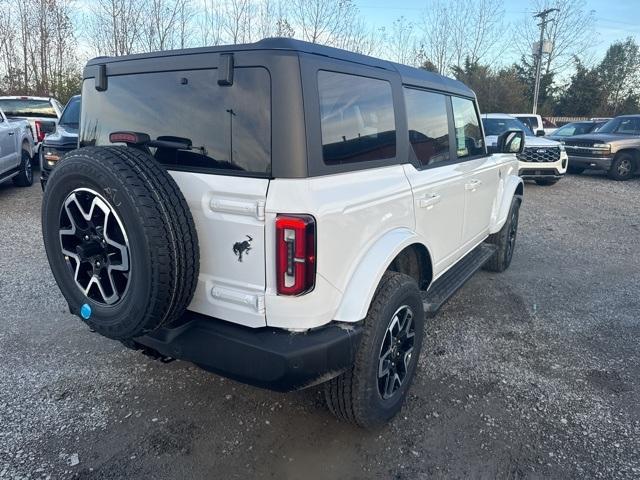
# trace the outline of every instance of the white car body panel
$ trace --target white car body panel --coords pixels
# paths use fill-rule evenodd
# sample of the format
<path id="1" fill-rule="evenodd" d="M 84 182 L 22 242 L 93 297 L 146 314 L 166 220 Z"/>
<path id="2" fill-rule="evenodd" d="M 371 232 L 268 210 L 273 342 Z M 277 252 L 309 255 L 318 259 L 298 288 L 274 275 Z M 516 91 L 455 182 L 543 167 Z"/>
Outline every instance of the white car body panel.
<path id="1" fill-rule="evenodd" d="M 25 143 L 30 156 L 33 156 L 34 148 L 34 143 L 29 126 L 28 121 L 20 120 L 8 119 L 0 109 L 0 177 L 19 166 L 21 162 L 22 158 L 21 152 Z"/>
<path id="2" fill-rule="evenodd" d="M 194 298 L 188 308 L 193 311 L 252 327 L 265 326 L 265 267 L 271 259 L 265 259 L 265 215 L 264 210 L 269 183 L 267 179 L 201 174 L 172 171 L 171 174 L 176 181 L 186 199 L 192 213 L 198 235 L 200 252 L 200 274 Z M 241 262 L 233 249 L 235 243 L 248 240 L 247 235 L 251 237 L 251 250 L 244 253 Z"/>
<path id="3" fill-rule="evenodd" d="M 341 299 L 359 265 L 370 249 L 384 234 L 398 228 L 414 229 L 413 196 L 402 166 L 398 165 L 388 167 L 302 179 L 276 179 L 271 181 L 267 203 L 268 224 L 266 241 L 267 253 L 267 281 L 266 304 L 268 325 L 287 328 L 303 329 L 316 327 L 333 321 Z M 317 226 L 317 273 L 316 286 L 313 291 L 299 297 L 279 296 L 276 292 L 275 269 L 275 237 L 274 228 L 275 216 L 279 214 L 309 214 L 315 218 Z M 322 305 L 321 310 L 316 310 L 317 305 Z"/>
<path id="4" fill-rule="evenodd" d="M 301 331 L 321 326 L 333 321 L 356 322 L 364 318 L 381 277 L 395 257 L 409 245 L 420 244 L 426 247 L 433 265 L 433 280 L 438 278 L 491 233 L 500 229 L 506 218 L 505 208 L 521 180 L 515 175 L 517 163 L 513 155 L 501 154 L 420 170 L 409 164 L 300 179 L 264 179 L 179 172 L 171 172 L 186 198 L 194 218 L 200 245 L 200 274 L 197 288 L 189 310 L 254 328 L 269 326 Z M 311 292 L 300 296 L 277 295 L 275 272 L 275 221 L 278 214 L 306 214 L 315 217 L 317 228 L 317 271 L 315 287 Z M 233 248 L 234 244 L 246 239 L 251 236 L 251 249 L 244 253 L 241 263 Z M 441 195 L 440 201 L 430 202 L 434 195 Z"/>

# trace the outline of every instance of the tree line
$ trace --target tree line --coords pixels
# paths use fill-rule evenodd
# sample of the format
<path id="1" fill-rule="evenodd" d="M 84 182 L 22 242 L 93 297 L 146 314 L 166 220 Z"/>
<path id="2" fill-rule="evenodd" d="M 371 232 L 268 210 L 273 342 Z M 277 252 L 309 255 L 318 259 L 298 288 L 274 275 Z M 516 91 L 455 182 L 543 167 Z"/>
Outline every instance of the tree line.
<path id="1" fill-rule="evenodd" d="M 520 24 L 506 24 L 504 0 L 431 0 L 423 11 L 398 18 L 387 28 L 371 27 L 353 0 L 22 0 L 0 0 L 0 94 L 52 95 L 63 101 L 80 90 L 82 64 L 90 57 L 103 55 L 116 56 L 143 52 L 229 43 L 246 43 L 273 36 L 293 37 L 421 67 L 460 79 L 476 90 L 483 111 L 527 111 L 531 109 L 535 61 L 531 50 L 538 38 L 537 23 L 530 13 L 523 14 Z M 553 48 L 543 59 L 540 111 L 545 114 L 568 115 L 606 115 L 638 110 L 640 60 L 636 43 L 631 39 L 614 43 L 600 63 L 587 55 L 595 40 L 595 13 L 586 8 L 586 0 L 529 0 L 530 11 L 553 7 L 559 10 L 545 35 Z M 508 66 L 504 62 L 517 52 L 521 61 Z"/>

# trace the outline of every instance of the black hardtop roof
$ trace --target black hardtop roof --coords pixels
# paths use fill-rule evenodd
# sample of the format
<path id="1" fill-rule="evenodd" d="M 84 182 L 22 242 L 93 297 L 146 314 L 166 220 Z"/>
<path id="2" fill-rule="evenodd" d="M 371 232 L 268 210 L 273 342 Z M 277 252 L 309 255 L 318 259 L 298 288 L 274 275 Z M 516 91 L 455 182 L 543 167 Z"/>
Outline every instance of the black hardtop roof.
<path id="1" fill-rule="evenodd" d="M 359 64 L 396 72 L 400 75 L 403 83 L 426 88 L 445 91 L 469 97 L 475 97 L 475 93 L 460 81 L 421 69 L 416 68 L 340 49 L 289 38 L 267 38 L 255 43 L 245 44 L 204 47 L 146 53 L 115 57 L 99 57 L 92 59 L 87 63 L 87 67 L 96 65 L 135 60 L 173 56 L 228 52 L 268 50 L 283 50 L 306 53 Z"/>

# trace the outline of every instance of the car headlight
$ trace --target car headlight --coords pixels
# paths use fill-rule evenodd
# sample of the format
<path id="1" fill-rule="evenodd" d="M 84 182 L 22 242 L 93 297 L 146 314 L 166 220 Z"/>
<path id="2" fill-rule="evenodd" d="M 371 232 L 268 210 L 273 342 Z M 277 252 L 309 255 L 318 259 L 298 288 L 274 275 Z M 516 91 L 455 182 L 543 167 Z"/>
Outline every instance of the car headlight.
<path id="1" fill-rule="evenodd" d="M 593 148 L 606 149 L 610 149 L 610 144 L 600 143 L 595 143 L 593 146 Z"/>

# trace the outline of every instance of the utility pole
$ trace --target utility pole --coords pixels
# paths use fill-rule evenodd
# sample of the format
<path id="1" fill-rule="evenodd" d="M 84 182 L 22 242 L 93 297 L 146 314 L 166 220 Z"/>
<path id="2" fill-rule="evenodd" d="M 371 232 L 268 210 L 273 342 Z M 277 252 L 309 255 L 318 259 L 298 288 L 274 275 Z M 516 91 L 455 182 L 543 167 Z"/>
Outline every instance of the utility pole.
<path id="1" fill-rule="evenodd" d="M 560 10 L 556 8 L 550 8 L 537 13 L 533 18 L 540 18 L 541 22 L 537 25 L 540 27 L 540 37 L 538 45 L 538 49 L 536 67 L 533 106 L 533 114 L 537 114 L 537 108 L 539 96 L 542 60 L 544 40 L 544 33 L 547 23 L 554 19 L 547 19 L 547 16 L 552 13 Z"/>

